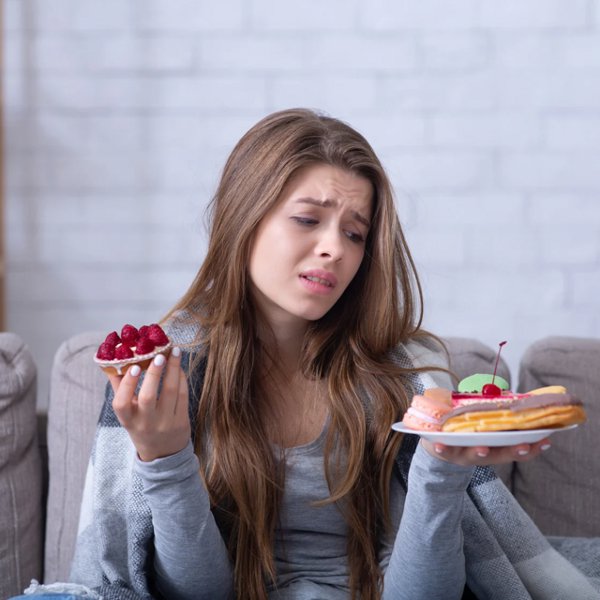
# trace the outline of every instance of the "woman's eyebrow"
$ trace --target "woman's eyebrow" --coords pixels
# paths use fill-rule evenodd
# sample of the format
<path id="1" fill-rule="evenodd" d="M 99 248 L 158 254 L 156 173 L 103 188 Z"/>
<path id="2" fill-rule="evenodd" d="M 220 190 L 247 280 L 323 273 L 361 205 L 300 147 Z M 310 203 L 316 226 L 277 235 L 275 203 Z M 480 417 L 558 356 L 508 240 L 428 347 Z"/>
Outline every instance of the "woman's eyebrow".
<path id="1" fill-rule="evenodd" d="M 326 208 L 337 206 L 337 201 L 332 199 L 326 199 L 322 200 L 308 197 L 297 198 L 296 203 L 304 203 Z M 358 211 L 352 210 L 351 213 L 353 218 L 368 228 L 370 228 L 371 225 L 368 219 L 361 215 Z"/>

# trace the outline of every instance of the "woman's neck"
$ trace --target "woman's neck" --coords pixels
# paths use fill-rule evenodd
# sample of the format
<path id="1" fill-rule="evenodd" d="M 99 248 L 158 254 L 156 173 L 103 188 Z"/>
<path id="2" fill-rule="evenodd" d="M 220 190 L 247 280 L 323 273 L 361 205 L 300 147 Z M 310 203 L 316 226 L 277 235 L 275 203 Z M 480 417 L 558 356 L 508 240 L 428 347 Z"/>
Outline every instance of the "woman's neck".
<path id="1" fill-rule="evenodd" d="M 300 366 L 302 351 L 306 329 L 306 323 L 290 324 L 285 325 L 279 324 L 275 326 L 271 324 L 265 327 L 259 328 L 259 336 L 267 349 L 269 357 L 273 363 L 274 370 L 287 377 L 292 378 L 300 372 Z"/>
<path id="2" fill-rule="evenodd" d="M 321 432 L 327 415 L 328 405 L 326 398 L 326 385 L 325 381 L 308 378 L 303 374 L 301 366 L 302 348 L 306 331 L 306 324 L 302 327 L 270 327 L 262 333 L 261 339 L 267 350 L 265 360 L 262 387 L 265 401 L 263 418 L 269 421 L 272 441 L 282 447 L 287 448 L 305 444 L 317 438 Z"/>

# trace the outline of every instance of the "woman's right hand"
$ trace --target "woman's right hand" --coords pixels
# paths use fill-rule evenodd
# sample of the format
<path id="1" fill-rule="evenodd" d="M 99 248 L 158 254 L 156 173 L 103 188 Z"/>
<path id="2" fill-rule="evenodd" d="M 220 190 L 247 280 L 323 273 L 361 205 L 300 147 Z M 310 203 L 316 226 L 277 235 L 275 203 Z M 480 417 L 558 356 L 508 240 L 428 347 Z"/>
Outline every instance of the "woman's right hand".
<path id="1" fill-rule="evenodd" d="M 113 408 L 117 417 L 122 425 L 127 431 L 142 461 L 149 461 L 177 453 L 188 444 L 191 434 L 191 429 L 188 412 L 188 388 L 186 376 L 181 367 L 181 350 L 175 346 L 166 361 L 164 355 L 157 355 L 148 368 L 138 394 L 135 394 L 140 374 L 140 368 L 136 365 L 130 367 L 124 376 L 110 375 L 109 379 L 114 391 Z M 162 386 L 158 386 L 164 369 L 165 371 Z"/>

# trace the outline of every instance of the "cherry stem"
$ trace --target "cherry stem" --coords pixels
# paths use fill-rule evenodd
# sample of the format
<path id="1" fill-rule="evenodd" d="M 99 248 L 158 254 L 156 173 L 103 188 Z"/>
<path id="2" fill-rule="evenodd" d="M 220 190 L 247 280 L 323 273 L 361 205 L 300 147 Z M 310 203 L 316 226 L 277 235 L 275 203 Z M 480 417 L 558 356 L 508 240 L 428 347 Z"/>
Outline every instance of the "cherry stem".
<path id="1" fill-rule="evenodd" d="M 499 344 L 499 349 L 497 355 L 493 374 L 492 383 L 493 385 L 495 378 L 498 364 L 500 355 L 502 348 L 507 342 L 508 341 L 504 341 L 500 343 Z"/>

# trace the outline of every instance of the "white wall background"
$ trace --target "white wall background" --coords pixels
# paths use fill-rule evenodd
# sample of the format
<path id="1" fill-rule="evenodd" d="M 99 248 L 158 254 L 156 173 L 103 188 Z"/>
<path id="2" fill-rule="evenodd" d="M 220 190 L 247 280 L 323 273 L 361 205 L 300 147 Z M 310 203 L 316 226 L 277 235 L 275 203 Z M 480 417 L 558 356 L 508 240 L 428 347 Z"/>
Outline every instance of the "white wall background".
<path id="1" fill-rule="evenodd" d="M 203 214 L 228 152 L 247 128 L 270 111 L 298 105 L 319 108 L 350 122 L 372 141 L 397 189 L 398 205 L 425 286 L 427 327 L 443 335 L 474 336 L 494 347 L 502 339 L 510 340 L 503 354 L 516 374 L 519 357 L 528 344 L 548 334 L 600 337 L 600 0 L 221 0 L 5 0 L 3 93 L 6 105 L 5 135 L 7 188 L 8 327 L 28 341 L 40 367 L 40 405 L 45 405 L 51 360 L 62 339 L 86 329 L 116 329 L 125 322 L 142 323 L 159 319 L 189 285 L 206 247 Z"/>

